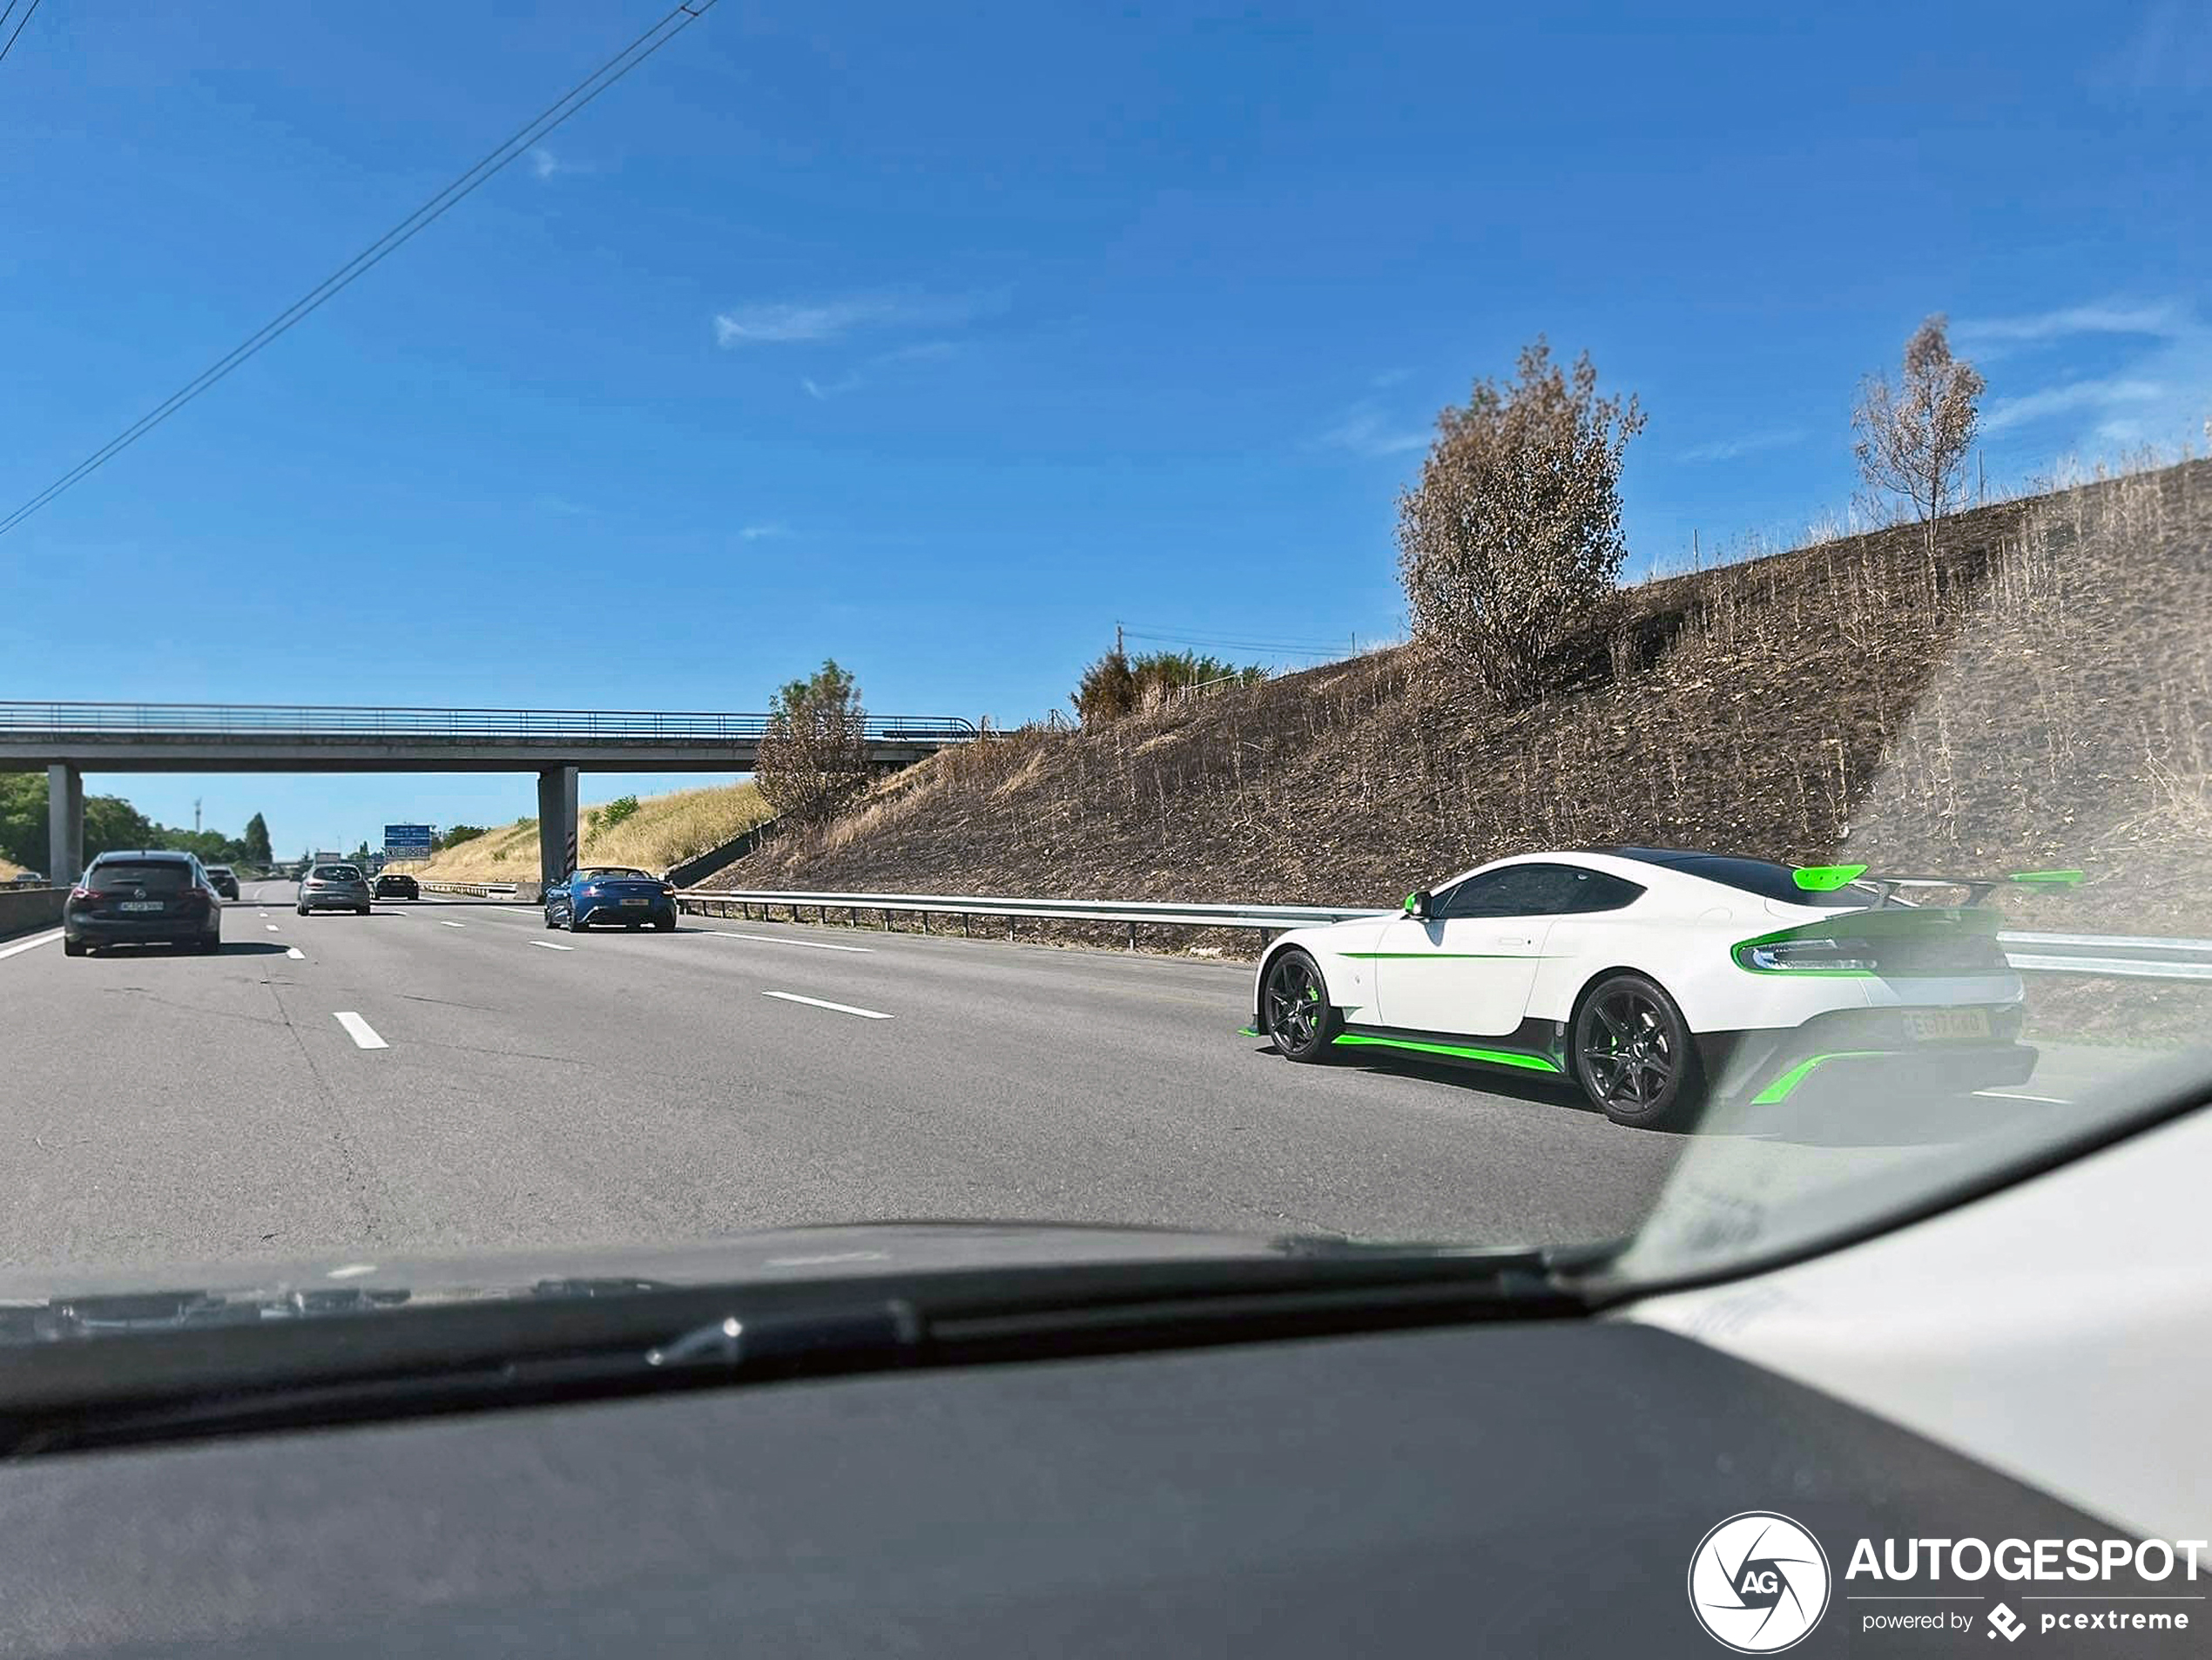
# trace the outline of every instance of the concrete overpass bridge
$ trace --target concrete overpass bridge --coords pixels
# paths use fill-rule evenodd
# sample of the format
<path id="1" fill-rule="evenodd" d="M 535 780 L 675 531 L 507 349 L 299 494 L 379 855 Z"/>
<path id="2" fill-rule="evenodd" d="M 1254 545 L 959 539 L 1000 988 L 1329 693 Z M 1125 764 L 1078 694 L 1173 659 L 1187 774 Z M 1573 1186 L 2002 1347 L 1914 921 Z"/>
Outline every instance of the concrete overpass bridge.
<path id="1" fill-rule="evenodd" d="M 765 713 L 64 702 L 0 702 L 0 771 L 48 770 L 50 792 L 50 875 L 57 883 L 83 869 L 84 772 L 529 772 L 537 775 L 542 875 L 553 881 L 574 867 L 577 855 L 577 780 L 580 771 L 751 772 L 771 718 Z M 868 765 L 891 771 L 975 737 L 974 725 L 959 717 L 870 716 L 863 736 Z"/>

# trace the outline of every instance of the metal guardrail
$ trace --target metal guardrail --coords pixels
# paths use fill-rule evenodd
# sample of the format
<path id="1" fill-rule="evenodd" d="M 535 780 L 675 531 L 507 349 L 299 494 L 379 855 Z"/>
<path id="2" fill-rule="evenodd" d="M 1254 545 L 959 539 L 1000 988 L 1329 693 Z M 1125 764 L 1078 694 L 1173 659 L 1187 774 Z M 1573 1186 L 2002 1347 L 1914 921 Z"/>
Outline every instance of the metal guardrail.
<path id="1" fill-rule="evenodd" d="M 1365 908 L 1105 901 L 828 892 L 684 889 L 678 894 L 681 909 L 700 914 L 759 914 L 764 921 L 773 909 L 787 910 L 795 921 L 805 910 L 826 921 L 830 912 L 843 911 L 854 921 L 860 912 L 919 916 L 924 933 L 932 914 L 968 918 L 1006 919 L 1010 938 L 1015 919 L 1081 921 L 1125 924 L 1133 949 L 1138 927 L 1146 924 L 1254 930 L 1263 935 L 1319 923 L 1398 914 L 1393 911 Z M 2098 976 L 2212 981 L 2212 940 L 2006 932 L 1998 936 L 2013 966 L 2022 972 L 2065 973 Z"/>
<path id="2" fill-rule="evenodd" d="M 772 717 L 767 713 L 371 706 L 0 701 L 0 731 L 58 733 L 297 735 L 336 736 L 435 735 L 469 738 L 758 739 L 767 731 Z M 876 742 L 961 743 L 976 737 L 975 725 L 961 716 L 874 716 L 866 721 L 865 738 Z"/>
<path id="3" fill-rule="evenodd" d="M 417 881 L 421 891 L 465 894 L 487 898 L 512 897 L 518 894 L 521 885 L 514 883 L 475 883 L 437 881 Z"/>

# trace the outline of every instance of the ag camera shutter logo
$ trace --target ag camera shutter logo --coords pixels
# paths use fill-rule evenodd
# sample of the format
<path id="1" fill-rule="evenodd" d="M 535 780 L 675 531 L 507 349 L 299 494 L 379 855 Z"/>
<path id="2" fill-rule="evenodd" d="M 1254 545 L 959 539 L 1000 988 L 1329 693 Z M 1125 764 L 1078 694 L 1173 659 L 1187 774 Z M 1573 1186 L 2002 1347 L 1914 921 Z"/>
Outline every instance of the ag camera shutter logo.
<path id="1" fill-rule="evenodd" d="M 1708 1634 L 1727 1648 L 1746 1654 L 1770 1654 L 1793 1647 L 1814 1629 L 1831 1599 L 1831 1570 L 1823 1548 L 1810 1532 L 1792 1519 L 1773 1513 L 1752 1511 L 1731 1516 L 1710 1530 L 1694 1552 L 1689 1572 L 1689 1597 L 1694 1613 Z"/>

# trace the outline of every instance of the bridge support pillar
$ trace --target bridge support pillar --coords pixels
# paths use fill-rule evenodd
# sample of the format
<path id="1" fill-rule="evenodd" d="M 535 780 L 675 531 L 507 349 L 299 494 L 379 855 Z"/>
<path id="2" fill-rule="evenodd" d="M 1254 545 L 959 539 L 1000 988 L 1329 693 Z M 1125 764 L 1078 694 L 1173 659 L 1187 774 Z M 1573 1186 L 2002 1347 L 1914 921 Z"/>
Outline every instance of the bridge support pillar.
<path id="1" fill-rule="evenodd" d="M 74 884 L 84 867 L 84 806 L 82 773 L 77 766 L 64 763 L 48 766 L 50 835 L 47 877 L 57 886 Z"/>
<path id="2" fill-rule="evenodd" d="M 548 885 L 560 881 L 577 868 L 578 855 L 578 769 L 570 766 L 540 771 L 537 785 L 541 881 Z"/>

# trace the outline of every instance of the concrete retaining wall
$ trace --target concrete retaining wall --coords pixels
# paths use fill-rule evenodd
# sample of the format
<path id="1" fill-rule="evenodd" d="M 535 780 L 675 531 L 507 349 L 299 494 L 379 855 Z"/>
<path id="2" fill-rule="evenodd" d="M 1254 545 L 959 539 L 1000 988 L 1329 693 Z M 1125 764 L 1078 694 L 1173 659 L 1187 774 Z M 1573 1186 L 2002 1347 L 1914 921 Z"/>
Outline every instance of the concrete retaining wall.
<path id="1" fill-rule="evenodd" d="M 21 889 L 0 889 L 0 938 L 21 933 L 54 927 L 61 921 L 68 889 L 59 887 Z"/>

